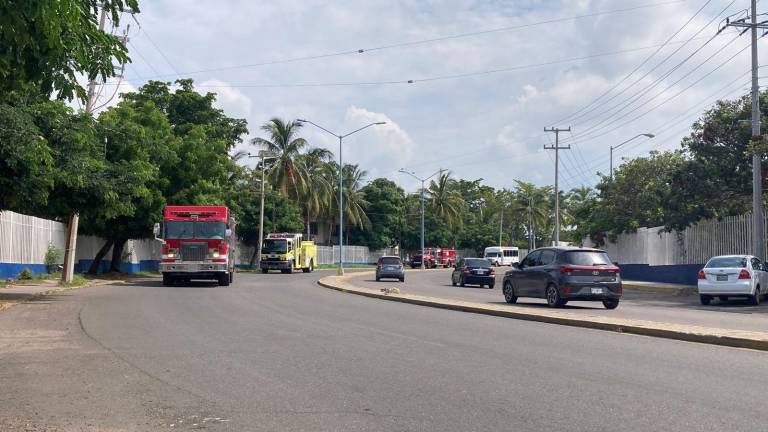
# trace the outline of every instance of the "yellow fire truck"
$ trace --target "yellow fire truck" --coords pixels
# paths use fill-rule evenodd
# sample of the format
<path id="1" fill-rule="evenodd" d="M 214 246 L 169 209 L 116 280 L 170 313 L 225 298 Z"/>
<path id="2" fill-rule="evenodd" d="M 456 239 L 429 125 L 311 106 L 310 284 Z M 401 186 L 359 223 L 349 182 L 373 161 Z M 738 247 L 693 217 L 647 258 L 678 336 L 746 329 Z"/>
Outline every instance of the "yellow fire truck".
<path id="1" fill-rule="evenodd" d="M 306 273 L 312 272 L 314 270 L 317 258 L 317 248 L 313 241 L 307 241 L 303 240 L 303 235 L 298 233 L 271 233 L 267 235 L 262 246 L 260 266 L 262 273 L 267 273 L 269 270 L 278 269 L 283 273 L 291 273 L 295 270 L 300 270 Z"/>

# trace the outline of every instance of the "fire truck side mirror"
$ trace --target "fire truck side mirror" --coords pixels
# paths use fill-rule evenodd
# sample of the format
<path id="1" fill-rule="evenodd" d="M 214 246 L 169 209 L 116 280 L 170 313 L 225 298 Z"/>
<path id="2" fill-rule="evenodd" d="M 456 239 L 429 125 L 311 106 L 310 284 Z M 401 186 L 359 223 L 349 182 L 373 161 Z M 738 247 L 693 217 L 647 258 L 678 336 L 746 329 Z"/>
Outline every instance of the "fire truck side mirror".
<path id="1" fill-rule="evenodd" d="M 165 243 L 163 239 L 159 238 L 159 237 L 161 233 L 161 227 L 160 223 L 155 223 L 153 227 L 153 232 L 155 240 L 162 242 L 160 243 Z"/>
<path id="2" fill-rule="evenodd" d="M 226 229 L 225 233 L 225 237 L 227 238 L 231 238 L 232 236 L 232 230 L 228 228 L 229 229 Z"/>

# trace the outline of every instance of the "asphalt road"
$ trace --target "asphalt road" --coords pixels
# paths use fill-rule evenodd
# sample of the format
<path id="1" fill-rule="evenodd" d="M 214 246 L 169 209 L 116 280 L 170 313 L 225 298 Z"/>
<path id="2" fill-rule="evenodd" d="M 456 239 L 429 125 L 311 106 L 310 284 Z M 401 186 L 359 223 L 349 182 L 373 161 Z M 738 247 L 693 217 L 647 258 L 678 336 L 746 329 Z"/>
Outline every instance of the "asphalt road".
<path id="1" fill-rule="evenodd" d="M 630 290 L 625 290 L 619 307 L 614 310 L 606 310 L 600 302 L 569 302 L 563 310 L 579 315 L 606 316 L 674 323 L 720 328 L 768 332 L 768 298 L 759 306 L 751 306 L 744 300 L 732 300 L 722 303 L 717 300 L 708 306 L 701 305 L 697 295 L 684 295 L 649 293 Z M 453 287 L 450 282 L 451 269 L 436 269 L 421 271 L 408 271 L 404 285 L 394 280 L 383 280 L 377 283 L 371 275 L 354 279 L 353 283 L 359 286 L 376 289 L 386 286 L 397 286 L 404 293 L 493 304 L 506 305 L 501 291 L 503 275 L 507 268 L 497 268 L 496 283 L 494 289 L 482 288 L 475 286 Z M 545 299 L 519 298 L 518 305 L 547 308 Z M 507 305 L 512 309 L 517 305 Z"/>
<path id="2" fill-rule="evenodd" d="M 768 386 L 768 353 L 492 317 L 377 300 L 324 289 L 315 284 L 318 274 L 238 275 L 235 285 L 225 288 L 199 283 L 192 287 L 162 287 L 158 280 L 78 290 L 24 304 L 0 313 L 0 431 L 150 431 L 165 430 L 300 431 L 749 431 L 764 430 L 768 420 L 765 397 Z"/>

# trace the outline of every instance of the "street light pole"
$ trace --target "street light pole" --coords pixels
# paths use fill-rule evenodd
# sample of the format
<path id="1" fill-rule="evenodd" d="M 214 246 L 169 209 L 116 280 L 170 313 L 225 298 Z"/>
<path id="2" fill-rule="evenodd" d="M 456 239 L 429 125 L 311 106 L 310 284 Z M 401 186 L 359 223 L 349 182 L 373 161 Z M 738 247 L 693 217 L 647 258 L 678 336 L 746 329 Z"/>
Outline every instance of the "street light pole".
<path id="1" fill-rule="evenodd" d="M 421 235 L 420 242 L 422 259 L 421 262 L 421 269 L 424 269 L 425 238 L 424 217 L 424 191 L 425 189 L 424 184 L 426 180 L 428 180 L 438 174 L 440 174 L 445 170 L 441 169 L 429 176 L 423 179 L 416 176 L 414 172 L 405 171 L 402 167 L 399 172 L 407 174 L 422 182 L 421 183 L 420 204 L 420 227 Z"/>
<path id="2" fill-rule="evenodd" d="M 343 139 L 344 138 L 375 125 L 382 125 L 387 123 L 385 122 L 374 122 L 343 135 L 337 134 L 311 121 L 303 119 L 297 119 L 298 122 L 303 123 L 308 123 L 338 138 L 339 140 L 339 199 L 338 197 L 339 204 L 339 258 L 338 275 L 344 275 L 343 262 L 343 243 L 344 239 L 343 234 L 343 168 L 342 147 Z"/>
<path id="3" fill-rule="evenodd" d="M 274 159 L 278 157 L 274 156 L 270 156 L 270 153 L 263 150 L 256 156 L 248 155 L 249 158 L 258 157 L 260 160 L 261 169 L 260 190 L 260 201 L 259 234 L 257 246 L 257 261 L 260 265 L 261 260 L 263 240 L 264 209 L 265 193 L 265 176 L 266 172 L 265 167 L 265 161 L 268 159 Z"/>
<path id="4" fill-rule="evenodd" d="M 611 146 L 610 149 L 610 178 L 612 182 L 613 176 L 613 150 L 617 149 L 623 145 L 639 137 L 643 136 L 654 139 L 655 135 L 650 133 L 642 133 L 644 134 L 639 134 L 623 142 L 616 146 Z"/>

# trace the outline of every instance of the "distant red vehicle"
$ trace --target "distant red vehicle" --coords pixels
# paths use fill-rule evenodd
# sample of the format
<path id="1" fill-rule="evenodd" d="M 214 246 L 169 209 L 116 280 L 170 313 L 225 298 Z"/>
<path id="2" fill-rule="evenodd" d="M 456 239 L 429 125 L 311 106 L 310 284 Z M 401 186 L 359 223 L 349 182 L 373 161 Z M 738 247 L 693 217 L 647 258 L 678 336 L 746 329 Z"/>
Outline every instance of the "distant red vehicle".
<path id="1" fill-rule="evenodd" d="M 446 268 L 451 267 L 456 263 L 456 250 L 451 248 L 425 248 L 424 254 L 416 254 L 412 256 L 411 263 L 411 267 L 414 268 L 421 267 L 422 261 L 423 260 L 425 268 L 431 268 L 442 267 Z"/>

